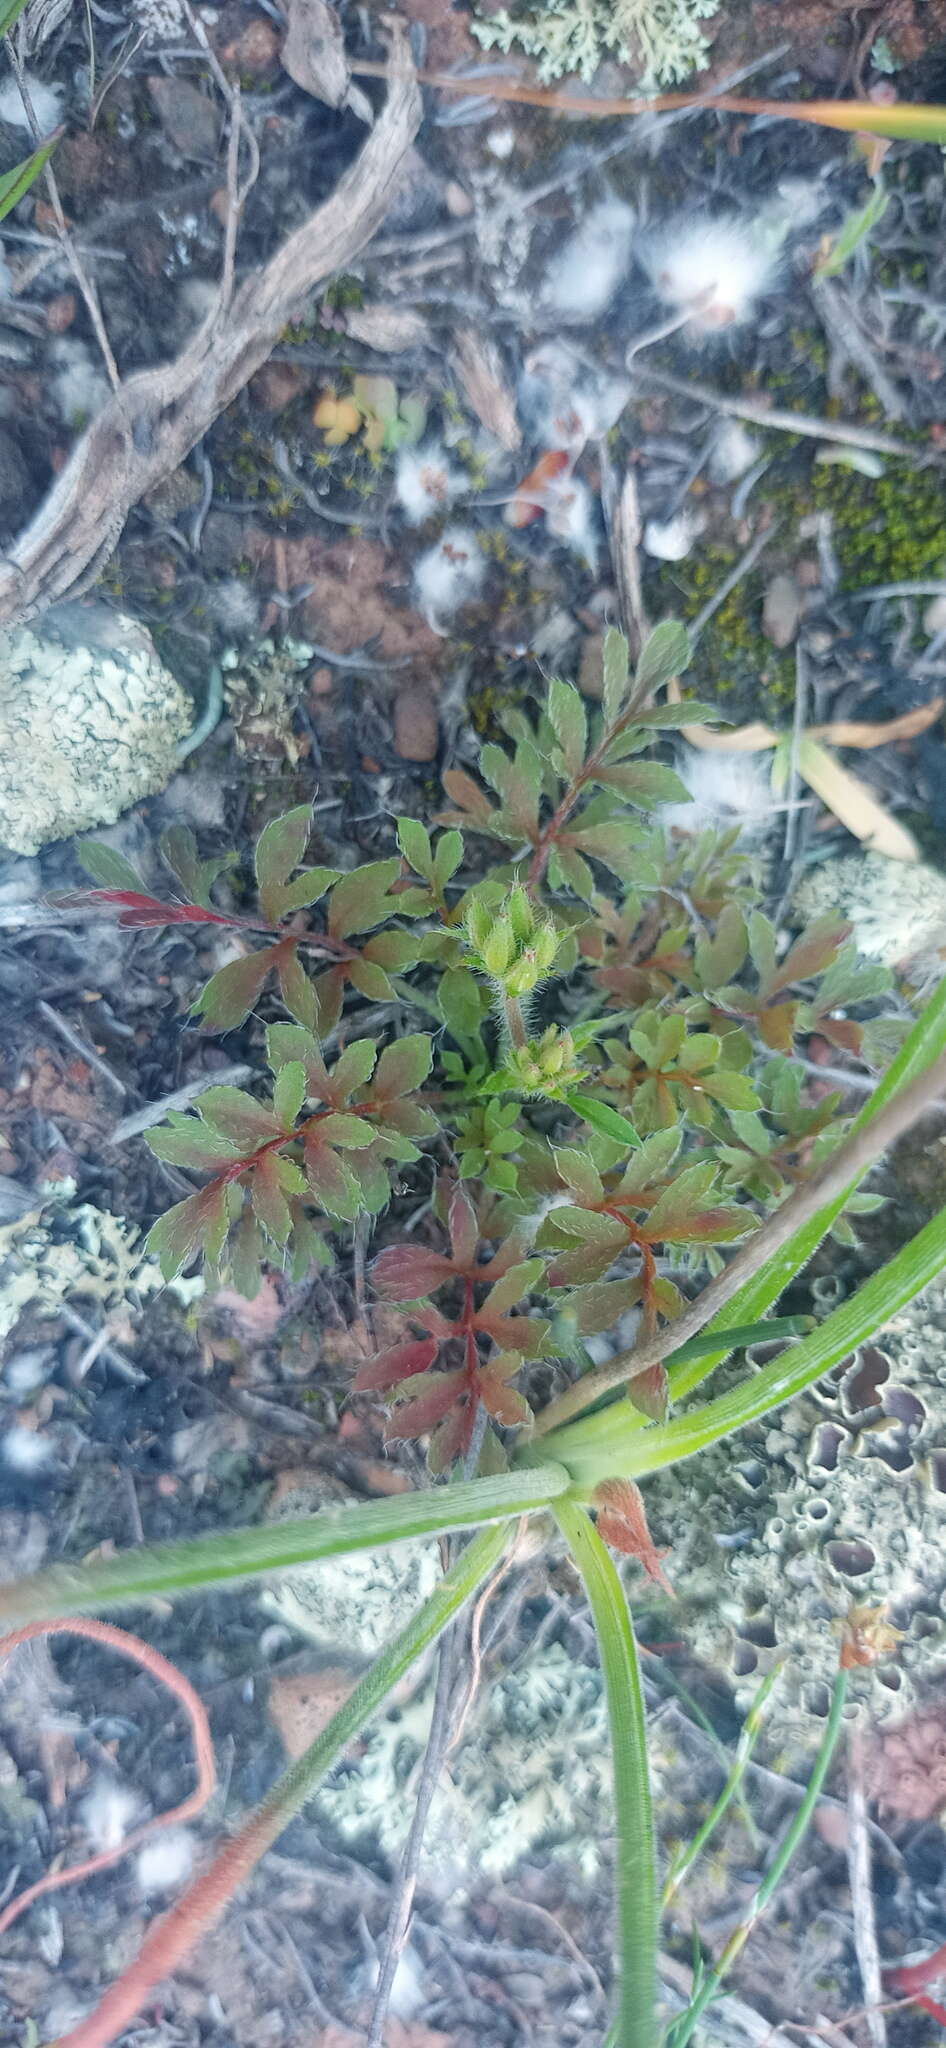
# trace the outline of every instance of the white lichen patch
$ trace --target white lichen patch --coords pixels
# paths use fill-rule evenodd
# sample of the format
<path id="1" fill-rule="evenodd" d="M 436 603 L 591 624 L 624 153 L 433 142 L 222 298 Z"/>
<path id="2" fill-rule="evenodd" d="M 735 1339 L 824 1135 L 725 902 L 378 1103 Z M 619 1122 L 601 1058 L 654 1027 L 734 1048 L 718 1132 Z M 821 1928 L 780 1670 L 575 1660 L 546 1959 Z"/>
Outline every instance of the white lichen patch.
<path id="1" fill-rule="evenodd" d="M 222 657 L 224 700 L 234 722 L 236 743 L 242 753 L 285 757 L 293 767 L 302 756 L 302 744 L 293 727 L 293 717 L 304 691 L 305 672 L 314 660 L 314 649 L 306 642 L 289 637 L 278 643 L 268 636 L 246 650 L 228 649 Z"/>
<path id="2" fill-rule="evenodd" d="M 29 856 L 51 841 L 115 820 L 134 803 L 163 789 L 174 770 L 177 745 L 190 728 L 193 716 L 189 700 L 161 662 L 148 632 L 136 622 L 101 605 L 70 604 L 58 607 L 36 624 L 0 630 L 0 845 Z"/>
<path id="3" fill-rule="evenodd" d="M 66 1300 L 94 1299 L 107 1311 L 163 1287 L 158 1263 L 144 1255 L 140 1234 L 123 1219 L 87 1203 L 77 1204 L 68 1198 L 51 1198 L 43 1205 L 0 1228 L 0 1341 L 10 1335 L 26 1308 L 54 1315 Z"/>
<path id="4" fill-rule="evenodd" d="M 853 1605 L 883 1606 L 903 1637 L 895 1654 L 875 1669 L 850 1674 L 854 1697 L 866 1696 L 874 1723 L 897 1721 L 923 1704 L 941 1682 L 946 1656 L 946 1279 L 940 1277 L 856 1355 L 847 1368 L 774 1415 L 645 1486 L 646 1506 L 654 1542 L 670 1547 L 665 1566 L 680 1599 L 679 1628 L 696 1652 L 733 1681 L 739 1706 L 747 1708 L 762 1675 L 777 1661 L 781 1671 L 766 1714 L 769 1733 L 791 1753 L 816 1744 L 838 1663 L 841 1624 Z"/>
<path id="5" fill-rule="evenodd" d="M 266 1611 L 322 1648 L 356 1663 L 375 1657 L 431 1593 L 441 1574 L 440 1550 L 436 1541 L 418 1539 L 403 1542 L 377 1551 L 364 1551 L 321 1559 L 289 1572 L 261 1595 L 261 1603 Z M 322 1506 L 310 1486 L 298 1486 L 282 1491 L 272 1519 L 281 1520 L 318 1512 L 320 1520 L 338 1512 L 337 1502 Z"/>
<path id="6" fill-rule="evenodd" d="M 683 80 L 707 61 L 708 45 L 700 24 L 717 11 L 716 0 L 613 0 L 545 0 L 543 5 L 500 12 L 485 20 L 473 20 L 470 27 L 486 48 L 521 49 L 536 62 L 538 79 L 545 84 L 565 74 L 577 73 L 588 82 L 608 54 L 632 65 L 637 83 L 644 91 Z"/>
<path id="7" fill-rule="evenodd" d="M 888 966 L 907 966 L 918 971 L 910 979 L 921 979 L 928 972 L 939 978 L 945 966 L 938 949 L 946 946 L 946 876 L 922 864 L 891 859 L 869 851 L 826 862 L 805 875 L 794 892 L 793 907 L 799 919 L 806 922 L 828 910 L 838 911 L 852 923 L 859 952 Z"/>

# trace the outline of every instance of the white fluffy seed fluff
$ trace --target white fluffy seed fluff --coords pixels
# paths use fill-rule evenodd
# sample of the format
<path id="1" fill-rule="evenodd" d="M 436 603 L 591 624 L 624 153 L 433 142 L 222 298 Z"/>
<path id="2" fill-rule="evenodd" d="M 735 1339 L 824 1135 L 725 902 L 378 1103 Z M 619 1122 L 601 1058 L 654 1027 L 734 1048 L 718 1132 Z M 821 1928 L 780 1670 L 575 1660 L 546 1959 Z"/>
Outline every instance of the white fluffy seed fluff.
<path id="1" fill-rule="evenodd" d="M 143 1844 L 136 1858 L 135 1867 L 138 1886 L 141 1892 L 146 1895 L 174 1889 L 189 1877 L 194 1862 L 194 1841 L 186 1829 L 169 1829 L 154 1836 Z"/>
<path id="2" fill-rule="evenodd" d="M 690 792 L 692 802 L 661 807 L 660 824 L 695 834 L 710 826 L 723 830 L 738 824 L 746 836 L 755 837 L 763 833 L 771 819 L 774 805 L 770 779 L 770 755 L 686 748 L 675 762 L 677 772 Z"/>
<path id="3" fill-rule="evenodd" d="M 60 118 L 60 89 L 48 85 L 31 74 L 24 72 L 24 82 L 40 134 L 47 135 L 57 126 Z M 28 131 L 31 125 L 15 78 L 9 77 L 0 82 L 0 121 Z"/>
<path id="4" fill-rule="evenodd" d="M 420 524 L 436 513 L 445 511 L 469 486 L 469 481 L 463 472 L 451 466 L 445 450 L 432 443 L 420 449 L 403 448 L 398 458 L 395 471 L 395 492 L 410 524 Z"/>
<path id="5" fill-rule="evenodd" d="M 455 525 L 445 529 L 438 542 L 418 558 L 414 570 L 416 590 L 421 609 L 435 631 L 442 631 L 440 621 L 448 618 L 462 605 L 477 595 L 485 579 L 486 565 L 474 530 Z"/>
<path id="6" fill-rule="evenodd" d="M 12 1425 L 3 1435 L 0 1445 L 4 1463 L 13 1471 L 25 1476 L 40 1471 L 48 1465 L 54 1456 L 53 1447 L 47 1437 L 22 1425 Z"/>
<path id="7" fill-rule="evenodd" d="M 628 271 L 635 223 L 634 210 L 613 197 L 596 204 L 552 259 L 540 289 L 543 308 L 563 322 L 577 325 L 591 322 L 603 313 Z"/>
<path id="8" fill-rule="evenodd" d="M 703 516 L 695 511 L 685 507 L 672 518 L 666 521 L 651 520 L 646 523 L 643 536 L 644 550 L 655 559 L 666 561 L 678 561 L 684 559 L 689 553 L 695 540 L 702 531 L 705 523 Z"/>
<path id="9" fill-rule="evenodd" d="M 755 234 L 752 224 L 733 216 L 689 221 L 676 216 L 651 233 L 640 254 L 663 301 L 689 317 L 689 333 L 698 338 L 739 323 L 752 314 L 756 301 L 772 286 L 774 271 L 772 236 Z"/>
<path id="10" fill-rule="evenodd" d="M 139 1798 L 129 1789 L 108 1778 L 101 1778 L 93 1786 L 81 1803 L 80 1816 L 94 1853 L 105 1853 L 120 1846 L 133 1824 L 140 1810 Z"/>
<path id="11" fill-rule="evenodd" d="M 751 467 L 759 452 L 760 443 L 736 418 L 721 421 L 715 436 L 708 463 L 709 478 L 715 485 L 725 486 L 739 478 Z"/>
<path id="12" fill-rule="evenodd" d="M 595 499 L 582 480 L 571 474 L 553 480 L 545 487 L 546 519 L 550 531 L 584 562 L 593 574 L 596 567 L 598 551 L 595 529 Z"/>

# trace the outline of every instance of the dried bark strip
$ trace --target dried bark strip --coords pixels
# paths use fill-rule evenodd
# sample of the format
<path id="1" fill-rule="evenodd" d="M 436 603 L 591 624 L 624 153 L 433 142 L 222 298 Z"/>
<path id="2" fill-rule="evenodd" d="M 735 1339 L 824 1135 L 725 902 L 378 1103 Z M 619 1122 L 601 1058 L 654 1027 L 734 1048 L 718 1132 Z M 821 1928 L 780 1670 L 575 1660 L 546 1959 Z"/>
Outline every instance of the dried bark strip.
<path id="1" fill-rule="evenodd" d="M 215 419 L 267 359 L 279 335 L 311 290 L 351 262 L 370 240 L 389 209 L 393 181 L 421 123 L 421 101 L 404 29 L 392 24 L 387 101 L 359 156 L 331 197 L 280 248 L 270 262 L 244 279 L 226 311 L 216 307 L 175 361 L 140 373 L 123 383 L 82 436 L 68 464 L 33 519 L 0 563 L 0 623 L 21 621 L 89 584 L 114 549 L 129 511 L 147 491 L 178 467 Z"/>

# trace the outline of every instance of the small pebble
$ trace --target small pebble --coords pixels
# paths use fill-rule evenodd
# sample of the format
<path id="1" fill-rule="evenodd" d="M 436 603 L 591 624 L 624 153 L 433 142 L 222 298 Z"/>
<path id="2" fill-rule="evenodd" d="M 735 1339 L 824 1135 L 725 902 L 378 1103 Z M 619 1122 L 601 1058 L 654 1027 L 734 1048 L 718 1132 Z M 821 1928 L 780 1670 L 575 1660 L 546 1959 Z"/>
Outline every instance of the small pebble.
<path id="1" fill-rule="evenodd" d="M 408 684 L 399 691 L 394 703 L 393 720 L 395 749 L 402 760 L 426 762 L 435 758 L 438 742 L 438 721 L 436 701 L 422 686 Z"/>
<path id="2" fill-rule="evenodd" d="M 801 594 L 794 577 L 785 573 L 779 573 L 772 578 L 766 588 L 763 601 L 762 625 L 766 638 L 778 649 L 786 649 L 793 641 L 797 632 L 801 609 Z"/>

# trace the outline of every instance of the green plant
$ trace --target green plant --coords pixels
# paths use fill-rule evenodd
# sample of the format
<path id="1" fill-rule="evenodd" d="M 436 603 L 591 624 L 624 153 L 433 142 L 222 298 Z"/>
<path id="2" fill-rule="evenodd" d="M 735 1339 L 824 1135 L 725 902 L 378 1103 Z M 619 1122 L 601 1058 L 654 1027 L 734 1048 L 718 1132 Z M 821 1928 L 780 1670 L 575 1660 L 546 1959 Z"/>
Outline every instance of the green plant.
<path id="1" fill-rule="evenodd" d="M 33 1622 L 255 1574 L 424 1533 L 486 1526 L 307 1754 L 161 1924 L 98 2014 L 68 2037 L 69 2048 L 102 2048 L 197 1937 L 424 1644 L 431 1642 L 502 1556 L 515 1517 L 549 1508 L 584 1580 L 598 1636 L 613 1740 L 618 1936 L 616 2048 L 653 2048 L 657 1910 L 642 1699 L 632 1623 L 610 1546 L 666 1585 L 638 1482 L 777 1407 L 843 1359 L 946 1263 L 945 1211 L 823 1322 L 768 1316 L 824 1236 L 878 1199 L 857 1190 L 865 1171 L 946 1081 L 946 986 L 933 997 L 850 1130 L 834 1098 L 808 1103 L 793 1050 L 814 1027 L 849 1053 L 864 1050 L 887 977 L 857 962 L 843 920 L 822 917 L 783 951 L 732 835 L 667 840 L 654 813 L 686 795 L 671 766 L 644 754 L 663 733 L 712 715 L 705 706 L 654 701 L 687 660 L 686 633 L 670 621 L 649 636 L 632 677 L 625 642 L 613 631 L 605 639 L 602 708 L 591 717 L 575 689 L 554 679 L 538 717 L 506 713 L 509 748 L 485 745 L 478 764 L 493 794 L 462 770 L 444 777 L 451 805 L 436 841 L 417 820 L 398 821 L 398 852 L 352 872 L 303 865 L 311 821 L 304 807 L 270 823 L 256 845 L 256 907 L 217 907 L 212 895 L 230 861 L 204 859 L 180 828 L 163 843 L 179 892 L 162 900 L 109 848 L 86 847 L 96 889 L 79 898 L 133 928 L 190 923 L 227 929 L 245 950 L 213 975 L 193 1004 L 205 1027 L 233 1030 L 263 1001 L 267 1079 L 259 1095 L 217 1085 L 147 1138 L 157 1157 L 205 1180 L 153 1227 L 150 1241 L 169 1279 L 196 1258 L 252 1293 L 267 1262 L 303 1274 L 360 1215 L 381 1216 L 399 1183 L 439 1165 L 424 1225 L 406 1241 L 394 1224 L 371 1269 L 374 1290 L 401 1322 L 353 1385 L 385 1396 L 388 1438 L 425 1438 L 431 1472 L 451 1481 L 387 1502 L 53 1570 L 0 1592 L 0 1621 Z M 718 1363 L 755 1339 L 800 1337 L 713 1399 L 680 1407 Z M 436 1024 L 383 1044 L 357 1033 L 357 1003 L 393 1001 Z M 889 1630 L 850 1622 L 841 1666 L 868 1664 L 890 1647 Z M 682 2048 L 731 1958 L 703 1970 L 688 2017 L 673 2021 L 667 2048 Z M 801 1834 L 795 1825 L 755 1904 L 760 1909 Z M 476 873 L 466 839 L 498 848 L 498 864 Z M 611 1332 L 614 1355 L 594 1366 L 585 1341 Z"/>

